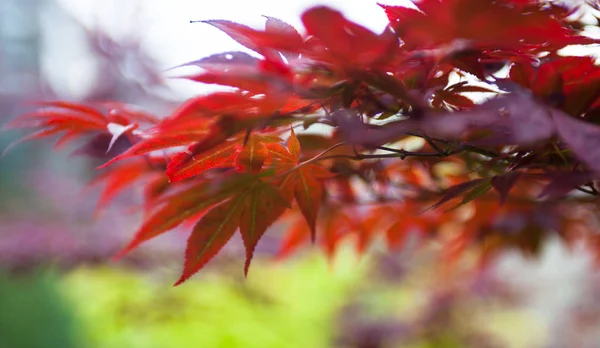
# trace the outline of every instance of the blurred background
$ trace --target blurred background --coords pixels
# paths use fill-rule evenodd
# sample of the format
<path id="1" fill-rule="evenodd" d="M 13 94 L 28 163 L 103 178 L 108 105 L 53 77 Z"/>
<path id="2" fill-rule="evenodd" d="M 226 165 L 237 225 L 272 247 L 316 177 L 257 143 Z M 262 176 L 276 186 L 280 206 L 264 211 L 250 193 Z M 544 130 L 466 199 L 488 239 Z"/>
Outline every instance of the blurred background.
<path id="1" fill-rule="evenodd" d="M 119 348 L 208 347 L 600 347 L 600 277 L 593 272 L 591 258 L 580 248 L 565 249 L 557 240 L 549 240 L 540 258 L 526 259 L 514 253 L 505 256 L 491 268 L 480 272 L 469 259 L 447 279 L 432 274 L 437 253 L 435 248 L 416 251 L 409 245 L 395 254 L 374 247 L 368 254 L 358 257 L 351 239 L 331 261 L 316 247 L 309 247 L 284 260 L 277 259 L 278 233 L 271 233 L 262 240 L 248 280 L 243 278 L 241 243 L 232 243 L 208 267 L 181 287 L 171 287 L 181 268 L 185 234 L 176 231 L 152 241 L 119 263 L 109 259 L 132 236 L 142 217 L 129 209 L 140 193 L 130 190 L 99 215 L 93 215 L 99 188 L 89 186 L 96 163 L 84 157 L 70 156 L 73 149 L 53 151 L 51 140 L 22 143 L 0 159 L 0 348 L 95 347 Z M 289 2 L 225 0 L 210 2 L 194 0 L 0 0 L 0 125 L 29 109 L 28 101 L 59 99 L 80 102 L 111 100 L 134 104 L 162 116 L 189 97 L 215 88 L 172 78 L 169 68 L 218 52 L 244 49 L 224 34 L 205 24 L 190 24 L 189 20 L 228 19 L 259 28 L 264 22 L 262 15 L 277 17 L 299 28 L 301 11 L 319 2 L 306 0 Z M 326 1 L 350 18 L 378 32 L 388 20 L 374 1 L 360 0 Z M 13 131 L 0 133 L 0 150 L 22 135 Z M 398 5 L 404 1 L 386 1 Z"/>

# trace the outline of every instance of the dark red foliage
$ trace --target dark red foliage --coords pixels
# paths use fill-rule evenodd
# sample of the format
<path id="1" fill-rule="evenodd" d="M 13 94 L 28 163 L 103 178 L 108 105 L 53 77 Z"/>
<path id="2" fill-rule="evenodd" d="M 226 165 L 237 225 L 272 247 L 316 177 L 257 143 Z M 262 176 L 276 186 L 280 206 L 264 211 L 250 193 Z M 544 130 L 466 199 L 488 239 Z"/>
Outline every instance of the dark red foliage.
<path id="1" fill-rule="evenodd" d="M 324 5 L 307 10 L 301 17 L 306 35 L 277 18 L 267 17 L 264 31 L 224 20 L 205 21 L 259 55 L 228 51 L 181 65 L 199 67 L 201 72 L 184 77 L 198 82 L 233 87 L 232 91 L 193 97 L 163 119 L 117 104 L 87 106 L 64 102 L 45 102 L 39 110 L 21 116 L 8 124 L 8 128 L 34 127 L 38 129 L 24 140 L 62 134 L 61 143 L 80 137 L 88 141 L 76 153 L 111 158 L 103 167 L 106 186 L 100 204 L 104 204 L 131 183 L 145 185 L 144 222 L 121 256 L 152 238 L 188 221 L 194 224 L 185 255 L 185 267 L 177 285 L 205 266 L 239 229 L 246 248 L 246 273 L 260 237 L 278 220 L 292 222 L 278 255 L 286 255 L 310 239 L 321 241 L 327 254 L 332 256 L 343 237 L 354 236 L 362 253 L 379 233 L 383 235 L 391 248 L 400 248 L 412 233 L 443 244 L 444 267 L 452 265 L 466 249 L 476 251 L 484 262 L 503 249 L 516 248 L 530 254 L 539 252 L 544 236 L 555 232 L 567 243 L 585 239 L 595 249 L 594 222 L 581 217 L 597 209 L 597 181 L 600 175 L 600 69 L 594 57 L 562 56 L 559 50 L 572 45 L 598 45 L 600 41 L 583 35 L 578 16 L 584 6 L 537 0 L 422 0 L 417 9 L 380 4 L 390 23 L 381 33 L 374 33 Z"/>

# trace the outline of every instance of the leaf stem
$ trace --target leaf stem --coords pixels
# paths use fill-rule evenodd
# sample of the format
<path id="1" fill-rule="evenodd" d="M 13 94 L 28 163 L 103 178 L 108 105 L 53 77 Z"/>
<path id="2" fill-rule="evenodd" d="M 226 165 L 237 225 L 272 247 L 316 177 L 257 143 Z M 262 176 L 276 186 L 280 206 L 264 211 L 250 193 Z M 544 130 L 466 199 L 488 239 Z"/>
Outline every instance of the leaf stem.
<path id="1" fill-rule="evenodd" d="M 318 160 L 322 160 L 340 158 L 344 158 L 354 160 L 376 159 L 395 158 L 400 158 L 402 161 L 408 157 L 436 157 L 441 158 L 448 157 L 460 153 L 464 151 L 461 147 L 450 151 L 446 151 L 441 153 L 435 152 L 416 152 L 408 151 L 401 149 L 395 149 L 383 146 L 377 148 L 394 153 L 386 154 L 363 154 L 357 153 L 353 156 L 349 155 L 333 155 L 317 158 Z"/>
<path id="2" fill-rule="evenodd" d="M 325 150 L 311 158 L 303 162 L 299 163 L 294 167 L 281 173 L 277 174 L 277 176 L 284 176 L 303 166 L 311 163 L 321 159 L 321 156 L 325 155 L 326 153 L 346 144 L 345 142 L 341 142 L 331 146 Z"/>

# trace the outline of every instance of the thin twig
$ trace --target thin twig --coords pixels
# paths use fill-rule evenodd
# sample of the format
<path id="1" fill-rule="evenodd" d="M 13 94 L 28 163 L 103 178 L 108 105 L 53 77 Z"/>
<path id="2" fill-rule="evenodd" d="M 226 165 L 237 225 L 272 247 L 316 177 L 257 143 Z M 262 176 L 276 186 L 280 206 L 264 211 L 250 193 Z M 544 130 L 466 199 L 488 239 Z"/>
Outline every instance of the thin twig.
<path id="1" fill-rule="evenodd" d="M 346 144 L 345 142 L 340 142 L 330 147 L 313 157 L 305 161 L 298 164 L 294 167 L 290 169 L 278 174 L 277 176 L 284 176 L 303 166 L 311 163 L 321 159 L 321 156 L 325 155 L 326 153 Z"/>
<path id="2" fill-rule="evenodd" d="M 387 154 L 357 154 L 353 156 L 349 155 L 334 155 L 318 158 L 318 160 L 322 160 L 340 158 L 344 158 L 354 160 L 376 159 L 395 158 L 399 158 L 403 160 L 409 157 L 438 157 L 442 158 L 457 154 L 463 151 L 462 149 L 457 149 L 441 154 L 433 152 L 415 152 L 407 151 L 399 149 L 391 149 L 395 153 Z"/>

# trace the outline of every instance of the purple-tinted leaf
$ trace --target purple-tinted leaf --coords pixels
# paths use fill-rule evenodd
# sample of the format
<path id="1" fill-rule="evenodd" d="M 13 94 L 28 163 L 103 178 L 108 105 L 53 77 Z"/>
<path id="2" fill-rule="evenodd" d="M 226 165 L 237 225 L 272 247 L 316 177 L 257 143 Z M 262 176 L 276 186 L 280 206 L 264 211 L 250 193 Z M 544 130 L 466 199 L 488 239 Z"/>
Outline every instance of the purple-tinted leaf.
<path id="1" fill-rule="evenodd" d="M 554 118 L 559 136 L 568 146 L 573 152 L 573 154 L 597 173 L 600 173 L 600 127 L 577 119 L 566 114 L 558 110 L 553 110 L 552 114 Z"/>
<path id="2" fill-rule="evenodd" d="M 293 45 L 297 46 L 301 46 L 303 42 L 303 38 L 293 26 L 279 19 L 272 17 L 268 16 L 264 16 L 267 20 L 265 24 L 265 31 L 268 33 L 274 32 L 275 33 L 284 33 L 289 36 L 290 40 L 294 41 Z M 298 53 L 283 52 L 282 54 L 289 60 L 294 59 L 299 57 Z"/>
<path id="3" fill-rule="evenodd" d="M 514 144 L 521 145 L 531 145 L 547 139 L 554 135 L 555 129 L 554 123 L 551 120 L 549 108 L 538 103 L 530 97 L 517 95 L 500 99 L 497 105 L 494 100 L 490 104 L 491 107 L 498 105 L 496 117 L 500 118 L 499 125 L 505 124 L 510 128 L 511 134 Z"/>
<path id="4" fill-rule="evenodd" d="M 507 116 L 507 122 L 510 125 L 515 144 L 522 145 L 529 145 L 546 140 L 555 134 L 555 126 L 550 117 L 550 113 L 548 108 L 536 102 L 532 98 L 520 97 L 508 100 L 505 110 L 501 111 L 501 116 Z"/>
<path id="5" fill-rule="evenodd" d="M 514 157 L 508 169 L 512 171 L 517 170 L 515 169 L 525 168 L 531 165 L 539 156 L 537 153 L 532 153 L 528 151 L 519 151 Z"/>
<path id="6" fill-rule="evenodd" d="M 488 192 L 492 187 L 492 186 L 489 180 L 483 180 L 481 183 L 477 185 L 467 193 L 465 195 L 460 203 L 454 207 L 448 211 L 454 210 L 472 201 Z"/>
<path id="7" fill-rule="evenodd" d="M 598 176 L 597 174 L 586 172 L 554 172 L 546 174 L 550 178 L 550 182 L 544 187 L 543 191 L 539 194 L 539 198 L 546 197 L 550 199 L 558 198 L 563 196 L 580 186 L 588 183 Z"/>
<path id="8" fill-rule="evenodd" d="M 457 112 L 431 113 L 421 120 L 422 127 L 428 134 L 443 137 L 455 138 L 461 136 L 466 130 L 492 130 L 492 137 L 489 141 L 495 145 L 503 144 L 508 145 L 531 145 L 549 138 L 555 133 L 555 126 L 550 117 L 550 108 L 538 103 L 530 97 L 518 95 L 496 97 L 473 110 Z"/>
<path id="9" fill-rule="evenodd" d="M 247 65 L 256 66 L 258 62 L 258 59 L 244 52 L 238 51 L 231 51 L 233 52 L 228 52 L 216 54 L 190 62 L 179 65 L 175 67 L 171 68 L 172 69 L 189 66 L 197 66 L 202 67 L 206 65 L 215 65 L 213 64 L 226 65 L 230 64 L 235 65 Z"/>
<path id="10" fill-rule="evenodd" d="M 406 132 L 414 130 L 416 126 L 416 122 L 410 120 L 406 120 L 395 122 L 391 122 L 381 127 L 376 127 L 370 126 L 364 123 L 359 115 L 354 110 L 342 109 L 331 114 L 331 118 L 339 129 L 341 134 L 345 141 L 351 144 L 373 149 L 384 144 L 395 141 L 407 136 Z"/>
<path id="11" fill-rule="evenodd" d="M 361 141 L 365 135 L 369 132 L 368 126 L 362 121 L 360 117 L 356 111 L 352 110 L 341 109 L 331 113 L 330 118 L 339 129 L 341 133 L 345 140 L 353 144 L 359 145 L 354 141 Z"/>
<path id="12" fill-rule="evenodd" d="M 284 32 L 289 34 L 292 36 L 297 36 L 298 40 L 302 40 L 302 36 L 298 32 L 293 26 L 277 18 L 272 17 L 264 15 L 267 20 L 265 24 L 265 31 L 270 32 Z"/>
<path id="13" fill-rule="evenodd" d="M 491 184 L 494 189 L 499 193 L 500 197 L 500 203 L 501 205 L 505 203 L 507 197 L 509 192 L 516 183 L 520 177 L 522 173 L 513 171 L 514 172 L 510 172 L 497 176 L 496 176 L 491 179 Z"/>
<path id="14" fill-rule="evenodd" d="M 109 132 L 112 136 L 107 148 L 106 153 L 109 153 L 114 145 L 118 139 L 122 137 L 125 133 L 129 132 L 137 128 L 139 126 L 135 123 L 124 126 L 119 124 L 111 123 L 107 124 L 107 128 Z"/>
<path id="15" fill-rule="evenodd" d="M 347 141 L 354 144 L 372 148 L 397 140 L 404 134 L 409 131 L 419 130 L 433 136 L 444 138 L 459 138 L 467 131 L 481 130 L 490 132 L 490 136 L 476 141 L 473 145 L 516 145 L 529 146 L 548 139 L 554 135 L 556 127 L 550 115 L 553 109 L 537 102 L 528 96 L 516 95 L 497 97 L 471 110 L 454 112 L 440 112 L 430 111 L 421 117 L 388 123 L 382 127 L 366 126 L 355 113 L 347 110 L 340 110 L 332 115 Z"/>
<path id="16" fill-rule="evenodd" d="M 409 93 L 403 83 L 397 79 L 385 73 L 375 73 L 367 71 L 361 71 L 357 70 L 352 72 L 352 77 L 358 80 L 363 80 L 370 85 L 399 99 L 407 102 L 415 107 L 422 107 L 426 105 L 418 103 L 422 102 Z"/>
<path id="17" fill-rule="evenodd" d="M 268 58 L 273 61 L 282 61 L 282 59 L 278 52 L 272 49 L 269 45 L 265 45 L 262 41 L 265 33 L 253 29 L 245 25 L 225 20 L 209 20 L 201 22 L 209 24 L 223 31 L 233 39 L 242 45 Z"/>
<path id="18" fill-rule="evenodd" d="M 118 137 L 113 142 L 114 136 L 108 133 L 102 133 L 93 137 L 82 146 L 72 152 L 69 156 L 87 156 L 104 159 L 109 159 L 121 154 L 131 147 L 132 145 L 130 141 L 127 137 Z"/>
<path id="19" fill-rule="evenodd" d="M 245 25 L 226 20 L 206 20 L 201 22 L 212 25 L 225 33 L 233 39 L 242 45 L 256 52 L 260 52 L 255 43 L 244 33 L 253 31 L 253 29 Z"/>
<path id="20" fill-rule="evenodd" d="M 481 183 L 484 182 L 484 179 L 476 179 L 471 181 L 465 182 L 451 187 L 446 190 L 440 200 L 439 200 L 433 205 L 426 210 L 434 209 L 467 191 Z"/>

